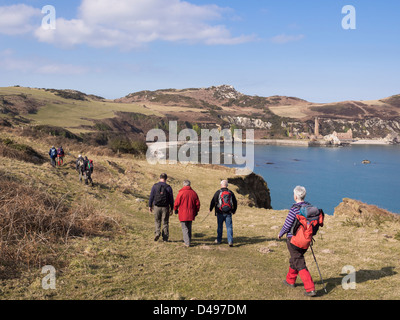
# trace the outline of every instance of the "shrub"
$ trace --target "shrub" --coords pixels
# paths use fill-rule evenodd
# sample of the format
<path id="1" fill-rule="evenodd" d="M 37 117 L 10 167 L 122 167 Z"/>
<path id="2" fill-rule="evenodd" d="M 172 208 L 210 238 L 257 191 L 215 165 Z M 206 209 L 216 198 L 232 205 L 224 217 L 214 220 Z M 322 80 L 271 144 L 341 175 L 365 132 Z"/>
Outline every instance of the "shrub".
<path id="1" fill-rule="evenodd" d="M 74 206 L 70 206 L 64 198 L 57 198 L 46 192 L 38 190 L 0 172 L 0 188 L 2 196 L 0 200 L 0 239 L 1 248 L 0 255 L 0 271 L 6 272 L 8 276 L 24 267 L 43 263 L 57 265 L 60 257 L 59 245 L 68 243 L 69 240 L 75 237 L 92 236 L 99 236 L 113 229 L 115 225 L 114 220 L 98 212 L 90 202 L 81 202 Z"/>
<path id="2" fill-rule="evenodd" d="M 36 164 L 40 164 L 44 163 L 45 159 L 44 157 L 31 147 L 23 144 L 19 144 L 10 139 L 6 138 L 7 139 L 0 139 L 0 156 Z"/>
<path id="3" fill-rule="evenodd" d="M 109 146 L 114 152 L 129 153 L 127 154 L 141 155 L 145 154 L 147 151 L 147 144 L 143 141 L 132 141 L 128 139 L 114 138 L 109 142 Z"/>
<path id="4" fill-rule="evenodd" d="M 68 130 L 60 127 L 51 126 L 47 125 L 40 125 L 38 126 L 32 127 L 33 130 L 52 135 L 52 136 L 63 137 L 69 139 L 76 140 L 80 142 L 84 139 L 74 134 Z"/>

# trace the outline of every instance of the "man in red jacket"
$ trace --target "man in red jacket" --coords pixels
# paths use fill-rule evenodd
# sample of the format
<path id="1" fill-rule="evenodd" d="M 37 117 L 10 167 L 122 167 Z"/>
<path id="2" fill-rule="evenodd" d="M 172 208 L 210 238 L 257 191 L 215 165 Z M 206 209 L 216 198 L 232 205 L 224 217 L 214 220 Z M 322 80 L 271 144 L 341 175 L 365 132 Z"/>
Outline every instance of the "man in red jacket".
<path id="1" fill-rule="evenodd" d="M 183 182 L 183 188 L 179 192 L 176 198 L 174 206 L 175 214 L 179 214 L 179 219 L 181 223 L 182 228 L 184 245 L 188 248 L 190 245 L 192 234 L 192 221 L 194 221 L 200 209 L 200 203 L 199 198 L 197 194 L 191 187 L 191 183 L 188 179 Z"/>

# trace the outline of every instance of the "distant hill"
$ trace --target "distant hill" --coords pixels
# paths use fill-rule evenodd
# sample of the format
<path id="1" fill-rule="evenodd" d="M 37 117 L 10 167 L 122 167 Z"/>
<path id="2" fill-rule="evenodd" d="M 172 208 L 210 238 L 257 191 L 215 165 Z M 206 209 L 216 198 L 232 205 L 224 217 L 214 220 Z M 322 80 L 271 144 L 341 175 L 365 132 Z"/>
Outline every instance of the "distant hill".
<path id="1" fill-rule="evenodd" d="M 133 92 L 119 99 L 111 100 L 74 90 L 42 89 L 15 87 L 0 88 L 0 124 L 6 125 L 51 126 L 65 129 L 82 138 L 103 145 L 109 144 L 112 139 L 119 138 L 144 141 L 148 130 L 158 127 L 168 132 L 168 123 L 172 120 L 178 121 L 179 128 L 230 128 L 255 129 L 255 139 L 270 138 L 308 138 L 314 133 L 314 118 L 319 117 L 321 126 L 320 133 L 326 136 L 334 131 L 343 132 L 352 129 L 355 138 L 383 138 L 390 134 L 400 134 L 400 95 L 371 101 L 346 101 L 321 104 L 309 102 L 296 97 L 278 96 L 263 97 L 247 95 L 238 91 L 231 85 L 222 85 L 206 88 L 169 89 Z"/>

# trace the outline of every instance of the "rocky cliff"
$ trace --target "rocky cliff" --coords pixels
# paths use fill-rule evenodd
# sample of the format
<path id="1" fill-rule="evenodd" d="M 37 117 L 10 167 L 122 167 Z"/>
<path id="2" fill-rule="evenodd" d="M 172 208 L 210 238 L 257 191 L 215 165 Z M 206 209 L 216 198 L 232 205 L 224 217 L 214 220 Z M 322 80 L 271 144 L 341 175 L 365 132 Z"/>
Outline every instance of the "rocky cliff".
<path id="1" fill-rule="evenodd" d="M 268 209 L 272 209 L 271 202 L 270 191 L 266 182 L 262 177 L 256 174 L 252 173 L 249 175 L 240 177 L 230 178 L 228 180 L 229 183 L 234 185 L 238 187 L 237 192 L 242 195 L 248 196 L 249 201 L 248 205 L 251 207 L 261 208 Z"/>

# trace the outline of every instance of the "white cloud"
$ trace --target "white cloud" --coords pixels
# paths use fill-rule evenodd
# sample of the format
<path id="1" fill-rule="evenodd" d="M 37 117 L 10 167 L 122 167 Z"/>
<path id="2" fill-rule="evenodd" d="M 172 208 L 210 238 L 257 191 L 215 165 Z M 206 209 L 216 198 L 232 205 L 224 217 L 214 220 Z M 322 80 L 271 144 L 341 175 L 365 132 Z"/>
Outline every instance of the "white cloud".
<path id="1" fill-rule="evenodd" d="M 82 44 L 94 47 L 119 47 L 127 50 L 140 47 L 149 42 L 158 41 L 201 43 L 209 45 L 219 45 L 238 44 L 255 40 L 255 36 L 233 36 L 227 27 L 221 24 L 212 24 L 211 21 L 224 20 L 224 14 L 231 10 L 214 5 L 197 5 L 181 0 L 82 0 L 76 19 L 68 20 L 61 18 L 57 19 L 57 30 L 46 30 L 39 28 L 34 32 L 39 41 L 64 46 L 72 46 Z"/>
<path id="2" fill-rule="evenodd" d="M 272 38 L 271 39 L 272 42 L 278 44 L 285 44 L 289 42 L 293 42 L 302 40 L 305 36 L 303 34 L 297 35 L 292 35 L 280 34 L 282 35 L 278 35 Z"/>
<path id="3" fill-rule="evenodd" d="M 41 22 L 41 10 L 22 4 L 16 4 L 18 5 L 4 6 L 0 7 L 0 33 L 10 35 L 17 35 L 29 33 L 33 31 Z"/>

